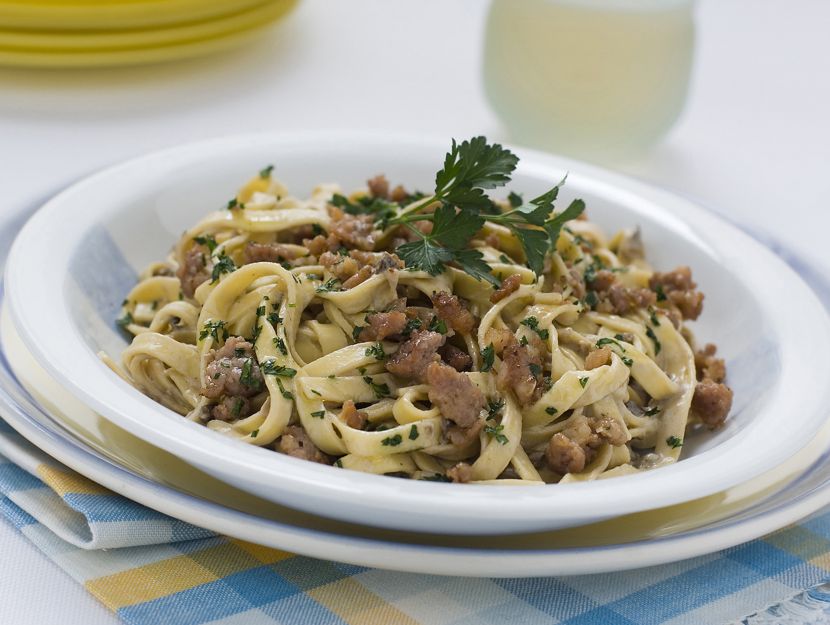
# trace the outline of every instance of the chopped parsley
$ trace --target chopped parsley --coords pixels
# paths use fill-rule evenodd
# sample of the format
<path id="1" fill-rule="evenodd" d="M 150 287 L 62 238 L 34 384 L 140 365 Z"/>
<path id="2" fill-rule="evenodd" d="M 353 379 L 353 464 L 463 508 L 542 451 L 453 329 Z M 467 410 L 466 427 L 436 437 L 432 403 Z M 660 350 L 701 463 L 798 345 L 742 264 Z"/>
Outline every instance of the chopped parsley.
<path id="1" fill-rule="evenodd" d="M 129 325 L 134 323 L 134 319 L 132 314 L 128 311 L 120 318 L 115 321 L 118 326 L 123 328 Z"/>
<path id="2" fill-rule="evenodd" d="M 405 327 L 402 333 L 405 336 L 410 336 L 413 331 L 422 328 L 422 322 L 420 318 L 415 317 L 407 320 Z"/>
<path id="3" fill-rule="evenodd" d="M 204 325 L 199 335 L 199 340 L 204 340 L 209 336 L 218 341 L 220 340 L 225 341 L 229 336 L 229 332 L 226 326 L 226 322 L 222 320 L 208 320 Z"/>
<path id="4" fill-rule="evenodd" d="M 252 358 L 246 358 L 243 363 L 241 370 L 241 374 L 239 379 L 242 384 L 253 389 L 257 389 L 261 386 L 261 381 L 253 375 L 253 370 L 254 362 Z"/>
<path id="5" fill-rule="evenodd" d="M 646 335 L 653 341 L 655 349 L 655 355 L 659 354 L 661 350 L 661 344 L 653 331 L 651 327 L 646 327 Z"/>
<path id="6" fill-rule="evenodd" d="M 442 334 L 446 334 L 448 330 L 447 326 L 445 321 L 437 316 L 433 316 L 428 326 L 428 330 Z"/>
<path id="7" fill-rule="evenodd" d="M 531 362 L 528 366 L 532 375 L 537 378 L 541 376 L 543 371 L 541 366 L 537 364 Z"/>
<path id="8" fill-rule="evenodd" d="M 368 357 L 374 357 L 376 360 L 381 361 L 385 360 L 386 356 L 382 344 L 379 342 L 365 349 L 364 355 Z"/>
<path id="9" fill-rule="evenodd" d="M 497 417 L 501 412 L 505 405 L 505 402 L 503 398 L 500 398 L 496 401 L 492 401 L 492 400 L 488 402 L 488 414 L 485 420 L 491 420 Z"/>
<path id="10" fill-rule="evenodd" d="M 250 437 L 253 438 L 257 437 L 259 432 L 259 429 L 256 429 L 251 432 Z"/>
<path id="11" fill-rule="evenodd" d="M 283 355 L 288 355 L 288 351 L 286 345 L 284 341 L 281 337 L 276 337 L 272 340 L 275 346 Z"/>
<path id="12" fill-rule="evenodd" d="M 580 386 L 583 388 L 585 388 L 589 380 L 589 378 L 587 377 L 580 377 L 579 380 Z"/>
<path id="13" fill-rule="evenodd" d="M 278 376 L 276 381 L 281 394 L 284 398 L 290 400 L 294 400 L 294 395 L 289 391 L 284 388 L 282 381 Z"/>
<path id="14" fill-rule="evenodd" d="M 316 395 L 321 397 L 322 395 L 320 392 L 314 389 L 310 389 L 312 394 Z"/>
<path id="15" fill-rule="evenodd" d="M 413 424 L 409 432 L 408 438 L 411 440 L 417 440 L 419 437 L 419 432 L 417 426 Z"/>
<path id="16" fill-rule="evenodd" d="M 213 235 L 205 235 L 203 236 L 197 236 L 193 238 L 193 241 L 200 245 L 204 245 L 208 248 L 211 253 L 215 250 L 218 245 Z"/>
<path id="17" fill-rule="evenodd" d="M 259 322 L 259 318 L 257 318 L 253 326 L 252 330 L 252 334 L 250 342 L 254 344 L 256 343 L 260 335 L 262 330 L 262 326 Z"/>
<path id="18" fill-rule="evenodd" d="M 482 360 L 481 372 L 488 372 L 491 370 L 494 363 L 494 347 L 492 343 L 487 346 L 481 350 Z"/>
<path id="19" fill-rule="evenodd" d="M 400 445 L 402 442 L 402 437 L 400 434 L 396 434 L 396 435 L 382 439 L 381 444 L 384 446 L 392 446 L 392 447 Z"/>
<path id="20" fill-rule="evenodd" d="M 265 167 L 259 171 L 259 178 L 266 179 L 270 178 L 274 169 L 274 164 L 270 164 Z"/>
<path id="21" fill-rule="evenodd" d="M 600 348 L 606 345 L 615 345 L 620 348 L 620 350 L 625 354 L 626 350 L 618 341 L 618 339 L 614 339 L 605 337 L 607 338 L 600 338 L 596 343 L 596 347 Z"/>
<path id="22" fill-rule="evenodd" d="M 231 273 L 236 270 L 236 266 L 233 260 L 222 252 L 219 256 L 214 264 L 211 275 L 211 282 L 214 283 L 218 281 L 221 275 L 228 273 Z"/>
<path id="23" fill-rule="evenodd" d="M 513 264 L 513 260 L 512 262 L 509 257 L 502 253 L 499 257 L 500 262 L 504 263 L 505 264 Z"/>
<path id="24" fill-rule="evenodd" d="M 660 323 L 656 315 L 654 308 L 650 307 L 649 306 L 648 313 L 649 311 L 649 317 L 651 322 L 654 326 L 658 326 L 661 324 Z"/>
<path id="25" fill-rule="evenodd" d="M 265 305 L 260 305 L 262 306 L 257 307 L 256 312 L 255 310 L 256 314 L 257 317 L 261 317 L 265 315 L 266 309 Z"/>
<path id="26" fill-rule="evenodd" d="M 238 201 L 239 200 L 235 197 L 227 202 L 226 208 L 229 210 L 236 209 L 234 208 L 245 209 L 245 204 Z"/>
<path id="27" fill-rule="evenodd" d="M 558 409 L 552 406 L 549 406 L 544 409 L 547 414 L 552 416 L 558 413 Z"/>
<path id="28" fill-rule="evenodd" d="M 624 364 L 629 367 L 632 367 L 634 363 L 633 359 L 629 357 L 623 356 L 621 356 L 621 359 Z"/>
<path id="29" fill-rule="evenodd" d="M 666 443 L 673 449 L 675 449 L 683 446 L 683 439 L 673 436 L 671 436 L 666 439 Z"/>
<path id="30" fill-rule="evenodd" d="M 521 321 L 520 324 L 524 325 L 537 333 L 542 340 L 547 340 L 549 337 L 549 331 L 546 329 L 539 329 L 539 323 L 538 319 L 534 316 L 530 316 Z"/>
<path id="31" fill-rule="evenodd" d="M 503 445 L 507 444 L 509 441 L 508 437 L 502 433 L 505 425 L 501 424 L 497 426 L 488 425 L 484 427 L 484 431 L 495 439 L 499 443 Z"/>
<path id="32" fill-rule="evenodd" d="M 355 326 L 352 332 L 353 340 L 358 341 L 361 333 L 364 328 L 364 326 Z"/>
<path id="33" fill-rule="evenodd" d="M 271 375 L 290 378 L 295 376 L 297 372 L 295 369 L 282 365 L 276 364 L 275 360 L 271 359 L 262 362 L 260 366 L 263 373 L 267 375 Z"/>
<path id="34" fill-rule="evenodd" d="M 315 411 L 310 413 L 311 417 L 315 418 L 319 418 L 322 419 L 325 415 L 325 410 L 318 410 L 320 411 Z"/>
<path id="35" fill-rule="evenodd" d="M 338 458 L 333 464 L 333 466 L 340 468 L 342 468 L 343 467 L 342 460 Z"/>
<path id="36" fill-rule="evenodd" d="M 268 322 L 272 324 L 272 325 L 276 325 L 282 322 L 283 320 L 279 315 L 277 312 L 273 312 L 269 314 L 268 314 L 266 318 Z"/>
<path id="37" fill-rule="evenodd" d="M 331 292 L 336 291 L 340 291 L 341 289 L 338 285 L 340 281 L 336 278 L 332 277 L 324 283 L 318 286 L 315 290 L 318 293 Z"/>
<path id="38" fill-rule="evenodd" d="M 661 408 L 657 406 L 653 406 L 645 410 L 644 413 L 647 416 L 653 416 L 659 413 Z"/>
<path id="39" fill-rule="evenodd" d="M 244 403 L 244 401 L 241 397 L 237 397 L 235 401 L 231 411 L 234 416 L 239 416 Z"/>
<path id="40" fill-rule="evenodd" d="M 370 376 L 364 376 L 363 379 L 366 384 L 370 386 L 375 395 L 379 399 L 389 396 L 391 392 L 387 384 L 376 384 Z"/>
<path id="41" fill-rule="evenodd" d="M 592 290 L 588 290 L 584 299 L 585 305 L 592 309 L 599 303 L 599 299 L 595 291 Z"/>
<path id="42" fill-rule="evenodd" d="M 659 302 L 668 300 L 666 295 L 662 284 L 657 284 L 654 290 L 656 293 L 656 300 Z"/>

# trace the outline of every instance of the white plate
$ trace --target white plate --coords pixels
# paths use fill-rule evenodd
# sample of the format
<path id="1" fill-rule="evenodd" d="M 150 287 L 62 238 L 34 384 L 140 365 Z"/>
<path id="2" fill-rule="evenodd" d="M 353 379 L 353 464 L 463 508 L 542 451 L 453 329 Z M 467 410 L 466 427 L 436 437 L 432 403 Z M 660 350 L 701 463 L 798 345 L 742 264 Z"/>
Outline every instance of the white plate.
<path id="1" fill-rule="evenodd" d="M 354 564 L 421 573 L 474 576 L 528 576 L 596 573 L 660 564 L 703 554 L 747 541 L 798 520 L 830 502 L 830 455 L 826 451 L 830 430 L 826 426 L 811 449 L 801 451 L 799 460 L 825 449 L 816 462 L 791 460 L 780 470 L 801 472 L 796 481 L 784 487 L 768 474 L 743 487 L 671 508 L 641 513 L 602 524 L 541 534 L 487 538 L 477 537 L 427 536 L 361 528 L 324 519 L 255 499 L 196 470 L 163 451 L 150 446 L 96 415 L 48 378 L 41 367 L 29 368 L 25 351 L 7 315 L 3 315 L 0 339 L 0 413 L 17 431 L 46 452 L 87 477 L 148 506 L 181 519 L 238 538 L 309 556 L 337 560 Z M 71 413 L 73 418 L 43 411 L 10 374 L 7 352 L 32 389 L 42 388 L 50 401 Z M 0 437 L 0 452 L 13 460 L 21 451 L 12 441 Z M 0 226 L 0 244 L 18 220 L 6 214 Z M 135 468 L 129 470 L 103 455 L 114 450 Z M 175 486 L 157 483 L 165 477 Z"/>
<path id="2" fill-rule="evenodd" d="M 96 358 L 100 348 L 116 356 L 126 344 L 111 322 L 138 269 L 164 254 L 181 231 L 226 196 L 263 163 L 276 162 L 280 178 L 300 196 L 321 181 L 334 180 L 351 189 L 379 170 L 412 186 L 427 188 L 448 142 L 352 134 L 302 134 L 298 135 L 237 137 L 186 146 L 146 156 L 106 170 L 80 182 L 47 203 L 20 233 L 12 250 L 7 271 L 9 299 L 14 319 L 28 348 L 58 381 L 117 425 L 234 486 L 261 497 L 321 515 L 386 527 L 452 533 L 504 533 L 566 527 L 704 497 L 748 480 L 783 462 L 807 443 L 824 423 L 830 396 L 830 364 L 824 356 L 830 347 L 830 325 L 825 311 L 807 286 L 780 260 L 742 232 L 686 200 L 593 167 L 525 150 L 511 187 L 532 194 L 550 186 L 570 170 L 565 201 L 577 194 L 586 200 L 591 216 L 608 230 L 639 223 L 652 259 L 660 269 L 689 263 L 708 300 L 698 334 L 719 345 L 728 362 L 736 402 L 727 426 L 716 433 L 686 440 L 684 461 L 660 470 L 598 482 L 540 487 L 491 488 L 399 480 L 316 465 L 236 442 L 179 417 L 124 383 Z"/>
<path id="3" fill-rule="evenodd" d="M 149 471 L 160 464 L 181 469 L 183 481 L 214 497 L 234 502 L 240 511 L 144 478 L 103 457 L 68 433 L 26 397 L 25 392 L 10 378 L 5 358 L 0 358 L 0 414 L 23 436 L 51 456 L 94 481 L 158 511 L 232 537 L 312 557 L 407 572 L 480 577 L 516 577 L 599 573 L 662 564 L 713 552 L 759 537 L 800 519 L 830 503 L 830 454 L 825 450 L 830 430 L 825 428 L 821 436 L 825 453 L 794 481 L 767 498 L 758 499 L 758 488 L 748 487 L 752 495 L 744 498 L 740 489 L 663 510 L 645 512 L 586 527 L 542 533 L 492 537 L 468 537 L 423 535 L 359 527 L 316 517 L 255 499 L 182 465 L 162 451 L 143 450 Z M 18 451 L 11 442 L 0 437 L 0 452 L 14 460 Z M 676 527 L 697 521 L 704 524 L 691 530 L 675 531 Z"/>

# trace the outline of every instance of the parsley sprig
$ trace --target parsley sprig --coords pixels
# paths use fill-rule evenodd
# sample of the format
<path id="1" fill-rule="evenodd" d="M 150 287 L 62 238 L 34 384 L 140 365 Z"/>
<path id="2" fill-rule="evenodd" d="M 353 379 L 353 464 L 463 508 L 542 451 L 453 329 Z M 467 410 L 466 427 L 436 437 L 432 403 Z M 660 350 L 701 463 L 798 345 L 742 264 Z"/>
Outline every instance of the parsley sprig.
<path id="1" fill-rule="evenodd" d="M 522 245 L 529 266 L 537 275 L 542 273 L 546 254 L 554 249 L 562 226 L 569 220 L 577 217 L 584 211 L 584 202 L 575 199 L 562 213 L 553 214 L 555 200 L 565 179 L 548 191 L 525 203 L 515 193 L 510 196 L 511 209 L 502 213 L 484 191 L 508 184 L 519 158 L 500 144 L 488 144 L 483 136 L 458 143 L 454 140 L 445 158 L 443 168 L 436 173 L 434 194 L 408 206 L 395 217 L 383 219 L 386 225 L 404 225 L 415 234 L 416 240 L 403 245 L 396 251 L 409 268 L 421 269 L 433 275 L 441 274 L 451 262 L 477 279 L 485 279 L 496 286 L 499 282 L 479 251 L 467 247 L 473 236 L 489 221 L 508 227 Z M 418 221 L 432 221 L 432 230 L 426 234 L 412 224 Z M 438 202 L 433 213 L 418 212 Z"/>

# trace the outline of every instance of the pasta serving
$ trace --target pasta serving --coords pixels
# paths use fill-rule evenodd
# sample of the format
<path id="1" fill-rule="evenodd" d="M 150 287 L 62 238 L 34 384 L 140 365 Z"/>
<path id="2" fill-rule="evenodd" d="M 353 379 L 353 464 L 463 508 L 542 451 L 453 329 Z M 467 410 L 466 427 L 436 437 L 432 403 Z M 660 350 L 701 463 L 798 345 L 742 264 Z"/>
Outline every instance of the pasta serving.
<path id="1" fill-rule="evenodd" d="M 622 231 L 610 239 L 583 215 L 584 204 L 577 199 L 561 212 L 553 209 L 561 184 L 528 202 L 512 191 L 505 199 L 491 199 L 486 192 L 507 183 L 518 160 L 509 150 L 478 137 L 451 146 L 431 194 L 411 193 L 378 175 L 363 189 L 344 197 L 334 185 L 320 185 L 304 200 L 290 196 L 268 166 L 252 179 L 226 204 L 184 233 L 166 260 L 149 266 L 126 298 L 119 324 L 134 337 L 122 357 L 124 374 L 139 390 L 171 409 L 222 434 L 295 457 L 361 471 L 427 480 L 484 483 L 560 483 L 597 479 L 663 466 L 679 459 L 688 427 L 719 427 L 731 408 L 732 392 L 724 383 L 725 367 L 712 344 L 697 352 L 685 322 L 700 315 L 703 298 L 686 266 L 661 274 L 646 264 L 639 230 Z"/>

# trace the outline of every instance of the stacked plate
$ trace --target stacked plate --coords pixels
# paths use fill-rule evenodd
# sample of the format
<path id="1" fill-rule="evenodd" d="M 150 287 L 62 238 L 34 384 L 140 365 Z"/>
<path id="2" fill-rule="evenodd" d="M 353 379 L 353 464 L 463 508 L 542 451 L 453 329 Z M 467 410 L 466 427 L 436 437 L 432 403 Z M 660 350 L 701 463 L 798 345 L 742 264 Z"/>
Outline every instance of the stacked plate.
<path id="1" fill-rule="evenodd" d="M 127 65 L 187 58 L 225 49 L 241 43 L 287 13 L 296 4 L 296 0 L 132 0 L 0 0 L 0 65 L 39 67 L 75 67 Z"/>
<path id="2" fill-rule="evenodd" d="M 410 481 L 325 467 L 240 443 L 180 417 L 132 389 L 98 359 L 100 350 L 116 356 L 127 344 L 112 322 L 140 267 L 163 255 L 169 242 L 263 163 L 277 162 L 281 179 L 301 195 L 322 181 L 336 180 L 348 189 L 382 168 L 394 179 L 425 187 L 446 142 L 356 134 L 307 134 L 229 138 L 157 153 L 108 169 L 73 186 L 44 205 L 18 234 L 8 262 L 0 334 L 0 409 L 11 425 L 39 447 L 84 475 L 161 512 L 243 539 L 312 556 L 399 570 L 462 575 L 511 576 L 589 573 L 650 565 L 694 556 L 746 541 L 790 523 L 830 502 L 829 363 L 822 356 L 830 346 L 830 319 L 810 288 L 768 249 L 721 219 L 686 200 L 586 165 L 523 150 L 513 184 L 529 192 L 557 183 L 567 170 L 569 194 L 584 197 L 595 220 L 609 229 L 639 223 L 657 265 L 670 265 L 681 252 L 709 297 L 699 333 L 717 342 L 728 361 L 736 405 L 726 428 L 688 438 L 680 463 L 648 472 L 587 483 L 506 487 Z M 18 215 L 1 226 L 9 239 Z"/>

